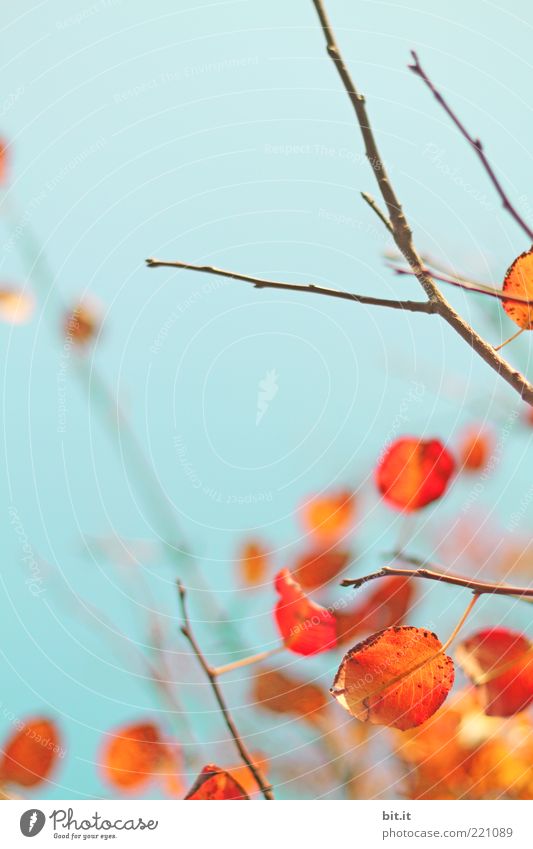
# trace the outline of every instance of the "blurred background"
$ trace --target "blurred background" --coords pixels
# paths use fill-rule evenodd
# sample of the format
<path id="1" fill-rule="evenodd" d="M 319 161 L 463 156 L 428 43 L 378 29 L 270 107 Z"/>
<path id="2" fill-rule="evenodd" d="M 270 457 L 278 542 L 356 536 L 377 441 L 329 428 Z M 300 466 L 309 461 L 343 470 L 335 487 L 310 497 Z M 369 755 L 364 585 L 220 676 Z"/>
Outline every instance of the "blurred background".
<path id="1" fill-rule="evenodd" d="M 528 453 L 532 428 L 519 399 L 441 320 L 300 294 L 254 289 L 246 283 L 183 271 L 145 268 L 145 257 L 210 264 L 258 276 L 330 286 L 385 297 L 420 298 L 419 284 L 389 271 L 382 256 L 392 248 L 385 230 L 359 195 L 376 190 L 349 102 L 328 59 L 311 0 L 125 3 L 120 0 L 21 2 L 3 8 L 0 132 L 6 147 L 0 226 L 1 283 L 36 299 L 31 321 L 0 326 L 4 467 L 0 489 L 2 524 L 0 737 L 10 735 L 15 717 L 50 715 L 60 723 L 65 754 L 51 781 L 34 792 L 44 799 L 115 795 L 102 778 L 99 751 L 109 731 L 147 717 L 162 724 L 182 746 L 185 787 L 205 762 L 238 762 L 211 695 L 180 634 L 175 579 L 184 580 L 198 637 L 214 664 L 276 646 L 272 576 L 306 548 L 308 532 L 298 512 L 307 498 L 344 490 L 355 491 L 355 520 L 343 541 L 352 554 L 349 577 L 376 570 L 399 540 L 411 551 L 463 573 L 527 582 L 533 498 Z M 530 15 L 526 1 L 447 3 L 328 0 L 327 7 L 355 80 L 365 94 L 378 142 L 421 249 L 463 274 L 500 286 L 509 263 L 530 245 L 502 207 L 471 150 L 418 79 L 406 69 L 411 48 L 485 149 L 524 218 L 533 223 Z M 447 497 L 409 523 L 379 501 L 371 475 L 384 444 L 404 433 L 441 439 L 453 452 L 469 426 L 491 433 L 494 460 L 485 474 L 459 477 Z M 268 773 L 281 798 L 343 798 L 344 782 L 313 726 L 263 710 L 250 695 L 250 670 L 230 675 L 225 690 L 249 745 L 269 758 Z M 408 623 L 429 625 L 444 638 L 452 630 L 468 599 L 453 589 L 423 585 Z M 516 330 L 499 305 L 454 289 L 445 294 L 488 340 L 496 345 Z M 376 770 L 362 795 L 396 796 L 401 775 L 389 752 L 386 729 L 375 729 L 372 749 Z M 308 660 L 285 652 L 275 663 L 286 672 L 329 688 L 342 653 L 330 652 Z M 180 713 L 162 701 L 148 679 L 138 652 L 152 658 L 158 628 Z M 528 626 L 529 608 L 503 600 L 481 601 L 469 624 Z M 65 311 L 81 300 L 99 307 L 97 330 L 88 345 L 74 345 L 65 335 Z M 242 579 L 237 554 L 245 540 L 260 540 L 270 552 L 267 570 L 252 587 Z M 532 376 L 528 333 L 505 349 L 510 361 Z M 332 724 L 348 735 L 356 722 L 333 704 Z M 314 597 L 328 605 L 346 593 L 334 581 Z M 155 783 L 143 795 L 162 795 Z"/>

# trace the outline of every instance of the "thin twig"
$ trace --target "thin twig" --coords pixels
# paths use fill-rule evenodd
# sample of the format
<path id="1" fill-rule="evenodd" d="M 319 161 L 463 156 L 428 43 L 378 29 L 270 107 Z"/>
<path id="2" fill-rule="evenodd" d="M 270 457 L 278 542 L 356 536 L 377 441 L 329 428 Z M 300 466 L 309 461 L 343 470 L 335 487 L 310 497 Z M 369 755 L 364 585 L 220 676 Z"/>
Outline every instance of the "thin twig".
<path id="1" fill-rule="evenodd" d="M 410 51 L 414 62 L 408 66 L 411 71 L 420 77 L 474 151 L 480 160 L 489 178 L 497 192 L 504 208 L 521 228 L 531 241 L 533 241 L 533 231 L 528 225 L 509 199 L 493 169 L 485 153 L 480 139 L 473 137 L 433 83 L 421 66 L 418 55 L 415 51 Z"/>
<path id="2" fill-rule="evenodd" d="M 426 270 L 422 259 L 414 246 L 412 232 L 404 214 L 398 198 L 389 178 L 375 139 L 367 112 L 364 97 L 357 89 L 340 52 L 334 33 L 322 0 L 312 0 L 318 15 L 326 43 L 327 51 L 335 66 L 354 110 L 364 143 L 366 154 L 373 171 L 387 209 L 392 228 L 394 241 L 416 276 L 430 301 L 435 303 L 438 313 L 471 347 L 484 361 L 515 389 L 526 402 L 533 406 L 533 387 L 519 371 L 515 369 L 498 354 L 491 345 L 480 336 L 454 309 L 443 296 L 435 282 Z"/>
<path id="3" fill-rule="evenodd" d="M 514 295 L 509 295 L 501 289 L 457 275 L 436 271 L 431 267 L 431 263 L 426 263 L 427 272 L 431 274 L 432 278 L 468 291 L 489 296 L 505 302 L 524 304 L 533 307 L 533 301 L 526 296 Z M 406 268 L 397 265 L 392 262 L 387 262 L 386 265 L 397 275 L 413 276 L 414 272 L 410 268 Z"/>
<path id="4" fill-rule="evenodd" d="M 333 289 L 313 284 L 299 284 L 265 279 L 218 268 L 213 266 L 199 265 L 176 261 L 166 261 L 150 258 L 146 260 L 148 267 L 170 267 L 211 274 L 227 278 L 248 282 L 258 289 L 265 288 L 304 292 L 328 296 L 356 302 L 373 306 L 380 306 L 414 312 L 421 312 L 429 314 L 437 312 L 431 303 L 420 301 L 412 301 L 392 300 L 357 294 L 346 291 Z"/>
<path id="5" fill-rule="evenodd" d="M 420 565 L 415 568 L 399 568 L 391 566 L 385 566 L 380 570 L 356 579 L 346 579 L 341 582 L 341 586 L 357 589 L 369 581 L 393 575 L 397 576 L 427 579 L 449 584 L 472 590 L 476 595 L 489 594 L 509 596 L 520 598 L 533 598 L 533 588 L 526 588 L 497 583 L 481 581 L 449 573 L 442 572 Z M 423 560 L 402 555 L 401 559 L 406 562 L 410 562 L 414 564 L 424 564 Z"/>
<path id="6" fill-rule="evenodd" d="M 375 213 L 392 235 L 393 231 L 391 223 L 385 214 L 381 209 L 374 198 L 370 194 L 366 192 L 361 192 L 361 196 L 368 205 Z"/>
<path id="7" fill-rule="evenodd" d="M 265 799 L 270 800 L 274 799 L 272 788 L 268 783 L 261 770 L 254 762 L 246 747 L 230 713 L 217 680 L 216 673 L 209 665 L 193 634 L 187 610 L 186 599 L 186 590 L 182 584 L 178 581 L 178 587 L 181 611 L 184 624 L 180 630 L 188 641 L 199 663 L 208 679 L 221 711 L 227 727 L 234 741 L 241 758 L 252 774 Z"/>

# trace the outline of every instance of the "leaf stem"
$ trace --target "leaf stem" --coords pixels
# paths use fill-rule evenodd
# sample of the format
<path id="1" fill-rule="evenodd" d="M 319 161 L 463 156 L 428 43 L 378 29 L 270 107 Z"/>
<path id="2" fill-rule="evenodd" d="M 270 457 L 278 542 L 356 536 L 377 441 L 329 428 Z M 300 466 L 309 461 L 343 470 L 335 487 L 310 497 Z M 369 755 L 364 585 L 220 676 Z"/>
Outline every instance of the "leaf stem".
<path id="1" fill-rule="evenodd" d="M 442 647 L 441 652 L 444 654 L 459 633 L 475 605 L 480 597 L 480 594 L 474 594 L 455 628 L 445 643 Z"/>
<path id="2" fill-rule="evenodd" d="M 285 650 L 287 645 L 281 644 L 274 648 L 244 658 L 218 667 L 211 667 L 211 672 L 217 677 L 228 672 L 254 664 L 273 656 Z"/>

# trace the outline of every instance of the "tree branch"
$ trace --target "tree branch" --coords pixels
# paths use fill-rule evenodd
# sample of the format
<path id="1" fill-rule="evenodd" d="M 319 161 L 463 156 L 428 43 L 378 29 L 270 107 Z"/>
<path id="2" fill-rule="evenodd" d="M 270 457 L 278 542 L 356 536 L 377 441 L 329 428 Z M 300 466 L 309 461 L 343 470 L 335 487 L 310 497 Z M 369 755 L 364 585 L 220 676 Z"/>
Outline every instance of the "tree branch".
<path id="1" fill-rule="evenodd" d="M 526 296 L 514 295 L 509 295 L 502 290 L 492 286 L 460 276 L 450 273 L 438 272 L 428 267 L 427 269 L 434 279 L 465 290 L 495 298 L 501 301 L 517 303 L 533 306 L 533 301 Z M 398 275 L 413 276 L 414 272 L 409 268 L 404 268 L 393 263 L 395 262 L 387 262 L 386 265 Z M 431 265 L 431 263 L 427 263 L 427 267 Z"/>
<path id="2" fill-rule="evenodd" d="M 268 783 L 261 770 L 254 762 L 241 737 L 232 718 L 217 680 L 216 674 L 209 665 L 192 632 L 186 604 L 186 590 L 182 584 L 178 581 L 178 588 L 183 624 L 181 631 L 189 643 L 199 663 L 208 679 L 221 711 L 227 727 L 234 741 L 241 758 L 252 774 L 265 799 L 270 800 L 274 799 L 272 788 Z"/>
<path id="3" fill-rule="evenodd" d="M 380 306 L 394 309 L 431 314 L 437 311 L 434 305 L 427 301 L 393 300 L 357 294 L 346 291 L 333 289 L 313 284 L 299 284 L 265 279 L 226 270 L 210 266 L 198 265 L 176 261 L 166 261 L 150 258 L 146 260 L 148 267 L 170 267 L 211 274 L 227 278 L 248 282 L 258 289 L 267 288 L 303 292 L 322 295 L 374 306 Z"/>
<path id="4" fill-rule="evenodd" d="M 480 357 L 508 383 L 528 403 L 533 406 L 533 385 L 529 383 L 519 371 L 515 369 L 494 350 L 454 309 L 444 297 L 428 272 L 413 243 L 412 233 L 397 196 L 392 186 L 376 143 L 366 109 L 364 96 L 359 93 L 343 60 L 322 0 L 312 0 L 318 16 L 326 42 L 327 51 L 335 66 L 355 112 L 365 147 L 366 154 L 373 171 L 389 215 L 394 241 L 423 288 L 429 300 L 435 304 L 438 313 L 471 347 Z"/>
<path id="5" fill-rule="evenodd" d="M 482 142 L 478 139 L 473 138 L 464 125 L 425 72 L 420 63 L 418 55 L 415 51 L 410 51 L 414 62 L 408 66 L 411 71 L 420 77 L 458 129 L 477 155 L 502 202 L 504 208 L 528 237 L 533 242 L 533 231 L 528 225 L 510 201 L 484 152 Z"/>
<path id="6" fill-rule="evenodd" d="M 471 589 L 476 595 L 489 594 L 509 596 L 522 599 L 533 598 L 533 588 L 524 588 L 507 585 L 476 580 L 427 568 L 423 565 L 424 561 L 414 558 L 402 556 L 403 561 L 415 564 L 418 568 L 401 568 L 386 566 L 380 570 L 357 579 L 346 579 L 341 582 L 341 586 L 357 589 L 369 581 L 393 575 L 398 576 L 427 579 L 446 583 L 464 588 Z"/>

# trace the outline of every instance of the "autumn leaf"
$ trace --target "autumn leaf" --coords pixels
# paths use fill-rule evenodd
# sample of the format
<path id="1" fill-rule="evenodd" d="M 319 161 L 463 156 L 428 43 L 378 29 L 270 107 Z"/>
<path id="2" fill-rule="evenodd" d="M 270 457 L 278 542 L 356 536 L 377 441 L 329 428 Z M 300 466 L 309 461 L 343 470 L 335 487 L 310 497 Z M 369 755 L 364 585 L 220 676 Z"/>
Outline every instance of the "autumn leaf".
<path id="1" fill-rule="evenodd" d="M 156 777 L 161 776 L 166 772 L 171 773 L 175 765 L 171 747 L 164 741 L 157 726 L 150 722 L 146 722 L 122 727 L 111 734 L 104 745 L 101 757 L 101 763 L 105 779 L 112 785 L 122 791 L 133 792 L 137 791 Z"/>
<path id="2" fill-rule="evenodd" d="M 422 726 L 395 734 L 396 753 L 409 771 L 406 796 L 415 799 L 470 799 L 531 798 L 533 787 L 533 729 L 530 717 L 523 713 L 509 719 L 486 716 L 481 709 L 474 690 L 458 693 Z"/>
<path id="3" fill-rule="evenodd" d="M 493 448 L 493 437 L 487 429 L 475 429 L 471 428 L 462 435 L 459 447 L 460 466 L 462 470 L 470 472 L 478 472 L 484 469 L 487 465 L 491 456 Z"/>
<path id="4" fill-rule="evenodd" d="M 269 563 L 269 553 L 265 546 L 259 541 L 255 540 L 250 540 L 245 542 L 240 551 L 238 557 L 239 569 L 242 580 L 247 585 L 255 585 L 261 583 L 267 575 Z"/>
<path id="5" fill-rule="evenodd" d="M 247 764 L 241 762 L 240 764 L 233 766 L 227 767 L 225 771 L 229 774 L 245 793 L 249 796 L 259 793 L 261 789 Z M 251 759 L 253 763 L 264 775 L 268 772 L 269 761 L 264 753 L 257 751 L 251 753 Z"/>
<path id="6" fill-rule="evenodd" d="M 358 600 L 356 604 L 350 608 L 337 607 L 333 612 L 337 625 L 337 640 L 339 645 L 352 641 L 364 634 L 383 630 L 401 624 L 410 608 L 415 594 L 414 582 L 410 579 L 402 576 L 388 576 L 374 589 Z"/>
<path id="7" fill-rule="evenodd" d="M 35 300 L 32 294 L 27 291 L 19 289 L 4 287 L 0 287 L 0 320 L 10 324 L 23 324 L 29 321 L 34 313 L 35 305 Z"/>
<path id="8" fill-rule="evenodd" d="M 74 306 L 72 310 L 65 315 L 63 325 L 63 331 L 68 341 L 81 348 L 86 346 L 96 336 L 100 329 L 101 321 L 101 305 L 93 298 L 86 298 Z"/>
<path id="9" fill-rule="evenodd" d="M 39 717 L 30 719 L 20 724 L 18 730 L 9 737 L 2 750 L 2 759 L 0 763 L 0 782 L 11 782 L 26 787 L 31 787 L 39 784 L 48 779 L 57 762 L 61 748 L 61 741 L 58 728 L 54 720 Z"/>
<path id="10" fill-rule="evenodd" d="M 422 724 L 441 706 L 452 686 L 454 678 L 453 661 L 442 652 L 442 646 L 436 635 L 426 630 L 412 627 L 395 627 L 376 633 L 350 650 L 344 657 L 333 684 L 331 693 L 347 711 L 360 720 L 374 724 L 391 726 L 404 730 Z"/>
<path id="11" fill-rule="evenodd" d="M 186 800 L 245 800 L 249 798 L 245 791 L 238 783 L 228 772 L 213 764 L 205 766 L 187 795 L 185 797 Z"/>
<path id="12" fill-rule="evenodd" d="M 533 300 L 533 251 L 531 250 L 517 257 L 506 272 L 502 290 L 509 295 L 527 298 Z M 531 329 L 533 325 L 533 316 L 532 309 L 529 305 L 512 301 L 502 300 L 502 307 L 515 324 L 524 329 Z"/>
<path id="13" fill-rule="evenodd" d="M 527 638 L 521 634 L 502 628 L 490 628 L 476 633 L 461 643 L 456 650 L 457 661 L 478 689 L 485 712 L 488 716 L 511 716 L 526 709 L 533 700 L 533 647 Z"/>
<path id="14" fill-rule="evenodd" d="M 385 501 L 392 506 L 407 512 L 419 510 L 439 498 L 443 495 L 455 470 L 455 460 L 438 439 L 423 440 L 412 437 L 401 437 L 389 446 L 378 464 L 375 475 L 376 484 Z"/>
<path id="15" fill-rule="evenodd" d="M 309 600 L 297 582 L 292 579 L 288 569 L 284 569 L 275 577 L 275 588 L 280 597 L 275 609 L 275 619 L 280 633 L 288 649 L 298 654 L 307 655 L 315 654 L 333 648 L 336 644 L 336 624 L 333 615 L 325 608 Z"/>
<path id="16" fill-rule="evenodd" d="M 304 553 L 297 558 L 291 571 L 302 587 L 307 590 L 313 590 L 323 586 L 335 578 L 349 563 L 352 555 L 347 551 L 332 548 L 328 549 L 318 548 Z"/>
<path id="17" fill-rule="evenodd" d="M 4 139 L 0 138 L 0 186 L 5 186 L 7 182 L 8 176 L 8 148 L 7 143 Z"/>
<path id="18" fill-rule="evenodd" d="M 323 545 L 334 544 L 351 531 L 355 518 L 355 498 L 353 492 L 344 490 L 314 497 L 306 501 L 300 509 L 301 520 L 306 530 L 312 534 L 315 539 Z"/>
<path id="19" fill-rule="evenodd" d="M 314 683 L 301 681 L 279 670 L 271 669 L 260 671 L 254 679 L 252 689 L 252 699 L 262 707 L 276 714 L 294 714 L 312 723 L 316 721 L 317 715 L 323 711 L 329 703 L 329 699 L 323 689 Z"/>

